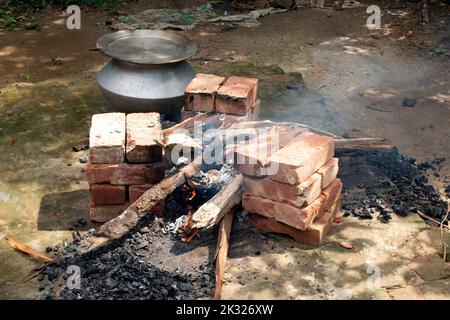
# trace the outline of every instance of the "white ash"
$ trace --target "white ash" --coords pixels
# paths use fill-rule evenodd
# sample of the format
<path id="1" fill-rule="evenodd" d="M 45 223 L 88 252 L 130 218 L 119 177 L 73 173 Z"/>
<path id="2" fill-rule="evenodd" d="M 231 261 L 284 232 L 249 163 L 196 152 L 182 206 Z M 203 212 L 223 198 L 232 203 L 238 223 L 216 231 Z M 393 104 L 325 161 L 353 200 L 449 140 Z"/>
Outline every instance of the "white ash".
<path id="1" fill-rule="evenodd" d="M 237 171 L 229 164 L 224 164 L 220 170 L 216 170 L 212 169 L 205 172 L 201 170 L 197 176 L 203 185 L 207 187 L 210 186 L 223 185 L 231 180 L 232 177 L 236 175 Z"/>
<path id="2" fill-rule="evenodd" d="M 186 215 L 181 215 L 181 216 L 176 219 L 176 220 L 165 223 L 164 224 L 163 219 L 160 218 L 155 218 L 155 222 L 157 219 L 161 220 L 157 222 L 160 222 L 163 226 L 161 230 L 165 234 L 171 233 L 176 235 L 180 227 L 184 225 L 186 221 Z"/>

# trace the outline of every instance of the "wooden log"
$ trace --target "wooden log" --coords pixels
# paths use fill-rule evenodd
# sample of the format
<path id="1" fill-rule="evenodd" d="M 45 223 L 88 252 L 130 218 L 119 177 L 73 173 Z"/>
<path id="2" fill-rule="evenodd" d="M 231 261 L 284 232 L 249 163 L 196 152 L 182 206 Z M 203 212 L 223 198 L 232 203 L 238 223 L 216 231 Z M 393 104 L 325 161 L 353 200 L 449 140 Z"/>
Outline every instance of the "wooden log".
<path id="1" fill-rule="evenodd" d="M 114 240 L 120 239 L 131 229 L 136 226 L 140 219 L 152 212 L 153 209 L 179 186 L 185 182 L 187 178 L 194 176 L 199 170 L 201 166 L 201 158 L 197 157 L 194 161 L 182 168 L 174 174 L 165 178 L 160 182 L 149 189 L 137 200 L 132 204 L 120 215 L 104 224 L 91 235 L 81 241 L 79 251 L 83 254 L 100 248 Z"/>
<path id="2" fill-rule="evenodd" d="M 288 129 L 291 129 L 295 131 L 293 134 L 297 135 L 307 131 L 315 133 L 322 135 L 330 136 L 334 138 L 340 138 L 340 137 L 329 132 L 318 129 L 304 124 L 289 122 L 276 122 L 269 120 L 262 120 L 258 121 L 251 121 L 234 123 L 226 129 L 234 129 L 238 130 L 247 129 L 254 129 L 276 127 L 280 128 L 281 127 Z"/>
<path id="3" fill-rule="evenodd" d="M 226 263 L 229 247 L 229 242 L 233 220 L 234 210 L 230 210 L 221 221 L 219 229 L 217 247 L 216 252 L 215 285 L 214 300 L 220 300 L 221 298 L 223 285 L 223 281 Z"/>
<path id="4" fill-rule="evenodd" d="M 347 139 L 323 130 L 317 129 L 307 125 L 297 123 L 285 122 L 275 122 L 268 120 L 263 121 L 256 121 L 235 123 L 226 129 L 230 130 L 235 130 L 244 133 L 247 128 L 250 132 L 250 137 L 255 130 L 255 129 L 262 128 L 275 128 L 279 129 L 281 140 L 285 140 L 289 141 L 299 135 L 307 131 L 322 135 L 328 136 L 334 139 L 336 151 L 340 152 L 352 150 L 390 150 L 392 146 L 387 139 L 381 138 L 357 138 Z M 223 134 L 227 134 L 225 129 Z M 283 141 L 279 142 L 283 145 Z"/>
<path id="5" fill-rule="evenodd" d="M 193 229 L 208 228 L 219 223 L 224 216 L 237 204 L 241 202 L 242 192 L 243 176 L 240 174 L 236 174 L 216 195 L 198 209 L 191 217 L 190 228 Z"/>
<path id="6" fill-rule="evenodd" d="M 354 150 L 377 150 L 384 151 L 382 150 L 389 151 L 393 146 L 389 144 L 386 139 L 378 138 L 361 138 L 347 139 L 341 138 L 343 139 L 334 139 L 335 147 L 336 151 L 339 152 Z"/>

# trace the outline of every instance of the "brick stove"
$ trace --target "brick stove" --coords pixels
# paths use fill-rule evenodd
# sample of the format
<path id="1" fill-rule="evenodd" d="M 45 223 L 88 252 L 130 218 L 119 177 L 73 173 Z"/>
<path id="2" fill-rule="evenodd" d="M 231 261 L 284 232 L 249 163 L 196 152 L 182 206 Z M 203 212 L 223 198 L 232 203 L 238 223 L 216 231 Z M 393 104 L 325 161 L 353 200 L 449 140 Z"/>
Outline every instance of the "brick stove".
<path id="1" fill-rule="evenodd" d="M 339 160 L 334 157 L 334 147 L 333 138 L 305 131 L 300 134 L 277 132 L 279 143 L 276 149 L 268 149 L 258 141 L 235 145 L 232 150 L 235 161 L 239 156 L 244 162 L 234 162 L 235 169 L 244 175 L 242 203 L 244 209 L 251 216 L 251 225 L 259 231 L 285 234 L 302 243 L 318 246 L 322 244 L 330 227 L 340 208 L 342 184 L 337 177 Z M 90 135 L 90 154 L 87 172 L 91 193 L 90 207 L 91 219 L 98 222 L 105 222 L 117 216 L 154 184 L 163 179 L 168 162 L 164 160 L 163 135 L 159 114 L 155 113 L 138 113 L 126 115 L 122 113 L 94 114 Z M 221 128 L 226 128 L 234 123 L 257 120 L 261 103 L 257 97 L 258 91 L 258 79 L 232 76 L 227 79 L 216 75 L 198 74 L 186 88 L 185 105 L 181 113 L 182 121 L 203 113 L 223 113 Z M 161 203 L 154 213 L 161 216 L 164 214 L 164 203 Z M 279 169 L 269 175 L 264 169 L 275 166 Z M 268 151 L 261 153 L 259 149 Z"/>

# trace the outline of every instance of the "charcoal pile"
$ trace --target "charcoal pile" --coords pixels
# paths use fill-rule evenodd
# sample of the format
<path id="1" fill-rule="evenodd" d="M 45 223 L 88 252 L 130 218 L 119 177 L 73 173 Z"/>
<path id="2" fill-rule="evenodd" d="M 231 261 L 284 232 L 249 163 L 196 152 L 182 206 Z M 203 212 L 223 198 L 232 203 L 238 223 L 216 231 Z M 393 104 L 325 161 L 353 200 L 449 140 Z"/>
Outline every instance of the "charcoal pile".
<path id="1" fill-rule="evenodd" d="M 340 176 L 344 183 L 343 206 L 344 216 L 352 216 L 362 219 L 377 219 L 387 224 L 394 214 L 403 215 L 422 213 L 438 221 L 442 221 L 445 217 L 449 204 L 441 198 L 439 192 L 432 186 L 428 184 L 427 170 L 432 170 L 434 175 L 438 175 L 437 170 L 446 159 L 442 158 L 420 164 L 415 160 L 399 153 L 398 149 L 394 148 L 389 152 L 379 152 L 359 151 L 346 154 L 340 158 L 341 167 Z"/>
<path id="2" fill-rule="evenodd" d="M 159 218 L 150 217 L 144 227 L 139 230 L 133 230 L 127 238 L 116 244 L 88 255 L 74 258 L 48 267 L 41 278 L 50 289 L 45 290 L 46 299 L 199 299 L 211 297 L 214 289 L 214 267 L 210 254 L 214 252 L 217 229 L 206 232 L 189 244 L 182 244 L 175 234 L 167 232 L 168 226 L 172 221 L 163 221 Z M 58 291 L 57 280 L 68 279 L 67 268 L 70 264 L 80 267 L 81 284 L 79 289 L 69 289 L 65 284 L 62 290 Z M 75 240 L 72 246 L 77 246 Z M 72 251 L 68 248 L 66 253 Z"/>
<path id="3" fill-rule="evenodd" d="M 198 234 L 188 243 L 183 243 L 180 239 L 178 232 L 184 224 L 188 213 L 215 195 L 220 189 L 236 172 L 230 167 L 224 166 L 219 170 L 201 171 L 185 184 L 176 189 L 166 200 L 165 216 L 161 218 L 151 215 L 143 219 L 138 226 L 129 232 L 127 236 L 120 241 L 107 247 L 82 256 L 75 254 L 78 244 L 82 237 L 78 234 L 74 234 L 74 241 L 62 251 L 60 247 L 55 248 L 57 263 L 48 267 L 42 274 L 39 279 L 47 299 L 206 299 L 212 297 L 214 290 L 214 256 L 217 238 L 217 227 L 206 230 Z M 69 275 L 66 268 L 71 265 L 79 267 L 81 282 L 79 289 L 69 289 L 65 282 Z M 61 290 L 57 289 L 62 280 Z M 196 190 L 196 197 L 192 196 Z"/>

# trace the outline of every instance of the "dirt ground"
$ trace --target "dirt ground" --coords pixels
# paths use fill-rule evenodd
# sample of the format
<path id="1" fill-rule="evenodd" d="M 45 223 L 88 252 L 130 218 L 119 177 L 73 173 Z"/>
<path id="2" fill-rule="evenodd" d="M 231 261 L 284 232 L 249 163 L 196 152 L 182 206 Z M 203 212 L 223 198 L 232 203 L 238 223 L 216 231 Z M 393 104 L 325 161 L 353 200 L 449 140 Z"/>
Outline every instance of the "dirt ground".
<path id="1" fill-rule="evenodd" d="M 450 11 L 448 7 L 433 13 L 431 25 L 419 25 L 410 9 L 389 7 L 389 1 L 369 1 L 384 8 L 383 29 L 371 31 L 365 27 L 365 8 L 348 9 L 336 12 L 325 9 L 302 8 L 261 18 L 261 25 L 252 28 L 240 27 L 222 33 L 222 25 L 202 24 L 184 33 L 198 44 L 199 50 L 191 62 L 197 71 L 226 74 L 249 74 L 261 78 L 262 118 L 283 121 L 297 121 L 348 137 L 386 137 L 404 153 L 423 162 L 440 156 L 447 158 L 439 176 L 430 176 L 431 183 L 441 191 L 450 183 L 449 161 L 450 157 Z M 40 30 L 0 31 L 0 152 L 0 237 L 8 235 L 41 251 L 68 237 L 77 220 L 87 216 L 87 186 L 79 159 L 82 154 L 70 152 L 71 146 L 86 138 L 91 114 L 109 109 L 95 82 L 95 74 L 109 59 L 94 49 L 96 39 L 108 32 L 111 19 L 104 11 L 82 8 L 82 30 L 68 30 L 65 26 L 66 13 L 55 10 L 39 14 Z M 377 221 L 367 222 L 349 218 L 337 225 L 326 245 L 318 249 L 305 248 L 284 237 L 271 236 L 259 243 L 235 243 L 231 249 L 224 290 L 224 298 L 328 298 L 368 298 L 372 299 L 427 298 L 448 298 L 449 265 L 438 261 L 441 245 L 435 231 L 429 229 L 418 216 L 411 216 L 406 219 L 396 218 L 387 228 Z M 23 285 L 22 278 L 37 263 L 12 251 L 5 241 L 0 242 L 0 298 L 40 298 L 35 281 Z M 139 1 L 119 7 L 120 14 L 132 14 L 149 8 L 194 6 L 203 1 L 165 1 Z M 366 285 L 368 277 L 373 273 L 367 266 L 381 267 L 382 284 L 373 290 Z M 341 240 L 354 241 L 355 249 L 349 252 L 338 245 Z M 401 106 L 404 98 L 416 99 L 417 104 L 411 108 Z M 308 90 L 297 90 L 300 72 Z M 429 275 L 425 269 L 437 266 L 443 272 Z"/>

